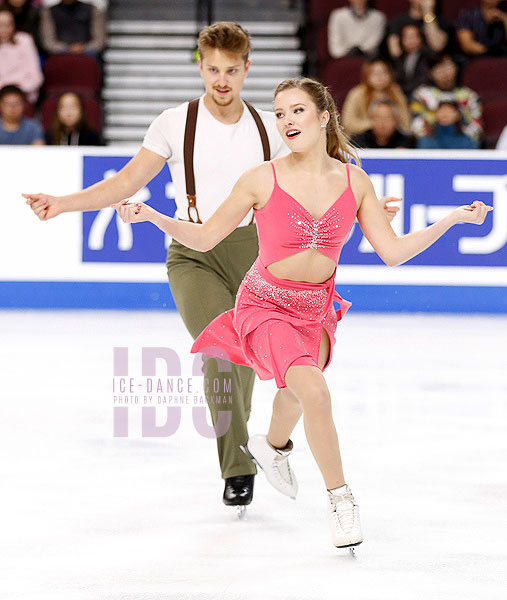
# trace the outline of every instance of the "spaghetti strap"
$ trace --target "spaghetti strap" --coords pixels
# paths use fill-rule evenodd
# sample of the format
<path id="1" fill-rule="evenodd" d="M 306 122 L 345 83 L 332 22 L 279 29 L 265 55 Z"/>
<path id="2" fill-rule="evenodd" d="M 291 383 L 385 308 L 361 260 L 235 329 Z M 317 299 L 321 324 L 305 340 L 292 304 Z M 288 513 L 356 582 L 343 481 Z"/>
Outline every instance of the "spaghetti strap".
<path id="1" fill-rule="evenodd" d="M 349 168 L 349 164 L 347 161 L 346 166 L 348 182 L 348 187 L 350 187 L 350 177 Z"/>
<path id="2" fill-rule="evenodd" d="M 274 177 L 275 185 L 277 185 L 277 180 L 276 173 L 274 165 L 272 161 L 270 161 L 270 163 L 272 167 Z"/>

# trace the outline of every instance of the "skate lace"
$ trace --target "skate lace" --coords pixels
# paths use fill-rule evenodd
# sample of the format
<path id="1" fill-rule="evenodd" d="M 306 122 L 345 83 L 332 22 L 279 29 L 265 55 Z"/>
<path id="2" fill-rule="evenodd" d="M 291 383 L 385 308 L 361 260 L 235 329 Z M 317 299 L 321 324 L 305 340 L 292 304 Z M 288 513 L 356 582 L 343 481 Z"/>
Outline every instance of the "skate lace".
<path id="1" fill-rule="evenodd" d="M 332 515 L 335 520 L 343 531 L 347 533 L 351 532 L 354 526 L 355 508 L 356 507 L 355 500 L 351 492 L 347 492 L 339 496 L 330 495 L 330 499 L 332 510 Z"/>
<path id="2" fill-rule="evenodd" d="M 277 476 L 279 480 L 286 484 L 293 485 L 293 475 L 290 466 L 288 462 L 288 456 L 276 456 L 274 459 L 274 471 Z"/>

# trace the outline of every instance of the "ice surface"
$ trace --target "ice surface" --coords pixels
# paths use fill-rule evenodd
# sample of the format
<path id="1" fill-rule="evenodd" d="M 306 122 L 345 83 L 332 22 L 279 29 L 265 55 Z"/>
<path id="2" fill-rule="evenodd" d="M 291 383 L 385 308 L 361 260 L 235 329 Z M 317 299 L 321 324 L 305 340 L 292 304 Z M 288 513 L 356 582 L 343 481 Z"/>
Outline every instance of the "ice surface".
<path id="1" fill-rule="evenodd" d="M 140 407 L 129 408 L 130 438 L 113 438 L 113 347 L 128 346 L 134 367 L 142 346 L 171 347 L 180 353 L 184 375 L 191 375 L 190 337 L 176 312 L 0 311 L 0 357 L 2 368 L 1 432 L 1 466 L 0 599 L 206 600 L 317 600 L 343 598 L 358 600 L 494 600 L 507 597 L 507 430 L 507 320 L 506 316 L 349 314 L 339 325 L 333 363 L 325 373 L 331 392 L 346 479 L 360 507 L 364 538 L 355 558 L 332 546 L 327 524 L 325 488 L 299 423 L 292 437 L 295 449 L 290 462 L 300 483 L 297 501 L 281 496 L 266 481 L 261 471 L 256 478 L 254 500 L 242 522 L 221 500 L 223 489 L 214 440 L 200 436 L 192 426 L 191 406 L 182 406 L 181 426 L 172 437 L 152 438 L 140 437 Z M 266 433 L 275 383 L 256 380 L 249 433 Z"/>

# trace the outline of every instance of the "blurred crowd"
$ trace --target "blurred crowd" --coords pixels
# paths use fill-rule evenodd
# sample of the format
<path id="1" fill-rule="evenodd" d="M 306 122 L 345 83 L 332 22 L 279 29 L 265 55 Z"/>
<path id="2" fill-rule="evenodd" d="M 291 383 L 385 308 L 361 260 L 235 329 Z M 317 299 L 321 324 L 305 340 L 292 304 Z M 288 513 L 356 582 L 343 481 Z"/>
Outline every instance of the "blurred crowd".
<path id="1" fill-rule="evenodd" d="M 507 15 L 505 3 L 501 0 L 451 1 L 426 0 L 386 1 L 350 0 L 342 2 L 335 1 L 327 5 L 341 5 L 330 10 L 326 26 L 327 47 L 318 58 L 319 75 L 335 94 L 342 109 L 342 126 L 356 144 L 366 148 L 399 148 L 466 149 L 494 147 L 506 123 L 507 95 Z M 453 21 L 446 20 L 442 13 L 443 7 L 457 15 Z M 344 80 L 358 79 L 357 85 L 344 87 Z M 316 0 L 322 9 L 325 0 Z M 506 134 L 499 139 L 503 144 Z"/>
<path id="2" fill-rule="evenodd" d="M 343 127 L 354 143 L 363 148 L 406 148 L 457 149 L 501 147 L 507 146 L 507 129 L 503 132 L 507 107 L 507 16 L 505 0 L 309 0 L 309 26 L 313 18 L 316 32 L 317 75 L 333 92 L 341 112 Z M 0 144 L 102 145 L 102 110 L 100 99 L 102 80 L 102 54 L 106 39 L 105 13 L 93 0 L 0 0 Z M 326 17 L 320 30 L 318 16 L 312 17 L 312 12 Z"/>
<path id="3" fill-rule="evenodd" d="M 102 74 L 102 52 L 105 46 L 106 32 L 104 11 L 91 2 L 76 0 L 32 0 L 0 0 L 0 144 L 103 145 L 101 134 L 102 124 L 100 97 Z"/>

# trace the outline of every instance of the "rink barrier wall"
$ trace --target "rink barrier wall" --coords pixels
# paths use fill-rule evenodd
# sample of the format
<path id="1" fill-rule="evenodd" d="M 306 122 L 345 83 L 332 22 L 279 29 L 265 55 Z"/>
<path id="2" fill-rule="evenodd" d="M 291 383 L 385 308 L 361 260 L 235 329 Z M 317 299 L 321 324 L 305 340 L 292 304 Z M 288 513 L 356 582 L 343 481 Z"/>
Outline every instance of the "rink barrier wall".
<path id="1" fill-rule="evenodd" d="M 168 284 L 154 283 L 109 282 L 0 282 L 1 308 L 14 309 L 80 309 L 177 310 Z M 446 286 L 444 291 L 442 286 L 392 285 L 342 285 L 335 287 L 342 297 L 352 300 L 351 315 L 354 311 L 379 312 L 481 313 L 507 313 L 507 296 L 505 287 L 465 286 Z"/>
<path id="2" fill-rule="evenodd" d="M 40 222 L 26 205 L 20 193 L 41 191 L 55 195 L 72 193 L 114 174 L 138 151 L 137 147 L 5 147 L 0 147 L 3 206 L 8 216 L 0 222 L 0 308 L 138 309 L 157 310 L 175 309 L 166 276 L 165 257 L 171 238 L 147 222 L 133 225 L 122 223 L 111 208 L 83 213 L 67 213 L 47 222 Z M 372 151 L 362 152 L 363 166 L 370 176 L 378 196 L 403 197 L 401 209 L 391 224 L 397 235 L 409 233 L 431 224 L 455 207 L 478 199 L 495 206 L 483 226 L 464 224 L 453 227 L 429 249 L 398 267 L 388 267 L 381 262 L 356 223 L 343 248 L 336 276 L 336 290 L 359 311 L 397 312 L 404 311 L 507 313 L 507 153 L 492 151 Z M 175 189 L 167 166 L 134 197 L 171 216 L 175 209 Z"/>

